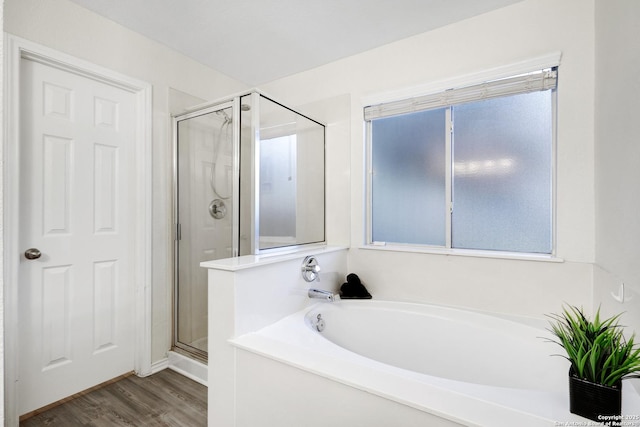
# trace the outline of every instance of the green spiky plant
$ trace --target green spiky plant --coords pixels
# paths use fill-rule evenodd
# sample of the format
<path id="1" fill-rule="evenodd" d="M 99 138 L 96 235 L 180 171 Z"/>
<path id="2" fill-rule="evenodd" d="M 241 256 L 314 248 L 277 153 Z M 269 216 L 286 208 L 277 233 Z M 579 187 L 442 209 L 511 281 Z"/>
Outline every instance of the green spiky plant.
<path id="1" fill-rule="evenodd" d="M 618 323 L 620 314 L 604 320 L 600 320 L 600 310 L 598 309 L 592 321 L 587 318 L 581 309 L 574 306 L 564 307 L 562 314 L 553 314 L 549 316 L 552 320 L 550 330 L 557 339 L 551 341 L 561 346 L 566 352 L 566 358 L 570 361 L 574 372 L 578 377 L 592 382 L 609 386 L 615 386 L 622 378 L 640 377 L 640 348 L 634 348 L 634 334 L 626 341 L 623 335 L 622 328 Z"/>

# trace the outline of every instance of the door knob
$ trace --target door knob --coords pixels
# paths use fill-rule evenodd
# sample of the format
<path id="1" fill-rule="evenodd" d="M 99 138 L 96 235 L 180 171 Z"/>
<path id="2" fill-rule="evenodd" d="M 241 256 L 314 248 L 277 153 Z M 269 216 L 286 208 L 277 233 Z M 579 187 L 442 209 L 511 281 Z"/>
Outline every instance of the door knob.
<path id="1" fill-rule="evenodd" d="M 40 258 L 42 254 L 41 255 L 41 251 L 35 248 L 29 248 L 31 249 L 27 249 L 24 254 L 27 259 L 32 260 Z"/>

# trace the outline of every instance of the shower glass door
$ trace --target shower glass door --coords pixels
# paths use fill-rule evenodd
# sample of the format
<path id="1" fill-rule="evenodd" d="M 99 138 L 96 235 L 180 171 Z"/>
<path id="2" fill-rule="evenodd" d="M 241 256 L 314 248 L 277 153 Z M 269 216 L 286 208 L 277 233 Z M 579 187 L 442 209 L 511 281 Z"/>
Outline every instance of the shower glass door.
<path id="1" fill-rule="evenodd" d="M 234 174 L 235 154 L 234 143 L 233 109 L 230 103 L 176 118 L 176 189 L 174 214 L 176 219 L 174 330 L 174 346 L 203 360 L 207 358 L 208 315 L 207 304 L 207 270 L 200 267 L 200 262 L 231 257 L 235 255 L 237 245 L 234 230 L 234 185 L 235 181 Z"/>

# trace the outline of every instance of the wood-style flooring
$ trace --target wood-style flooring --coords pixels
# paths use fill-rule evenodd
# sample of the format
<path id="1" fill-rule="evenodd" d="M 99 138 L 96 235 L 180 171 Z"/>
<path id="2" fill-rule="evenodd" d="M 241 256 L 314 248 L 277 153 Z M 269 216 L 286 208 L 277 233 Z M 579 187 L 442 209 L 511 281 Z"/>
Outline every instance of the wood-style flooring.
<path id="1" fill-rule="evenodd" d="M 19 422 L 21 427 L 50 426 L 70 427 L 81 426 L 109 427 L 116 426 L 140 427 L 145 426 L 164 426 L 195 427 L 207 425 L 207 388 L 169 369 L 166 369 L 143 379 L 132 375 L 79 396 L 59 405 Z"/>

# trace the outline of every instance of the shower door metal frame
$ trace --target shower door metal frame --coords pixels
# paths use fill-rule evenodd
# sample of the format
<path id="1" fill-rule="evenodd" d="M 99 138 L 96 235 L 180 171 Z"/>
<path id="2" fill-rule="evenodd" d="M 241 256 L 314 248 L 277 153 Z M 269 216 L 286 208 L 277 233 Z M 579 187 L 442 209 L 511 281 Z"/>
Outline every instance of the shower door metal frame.
<path id="1" fill-rule="evenodd" d="M 178 245 L 181 238 L 180 224 L 178 222 L 178 126 L 180 122 L 231 108 L 232 112 L 232 136 L 233 174 L 232 179 L 233 183 L 232 196 L 232 256 L 238 256 L 239 246 L 239 218 L 237 214 L 239 207 L 239 157 L 240 151 L 239 147 L 240 97 L 236 97 L 230 100 L 204 105 L 172 117 L 173 145 L 173 199 L 172 222 L 174 242 L 172 254 L 173 260 L 172 329 L 172 348 L 204 362 L 208 361 L 208 352 L 196 348 L 178 341 L 178 306 L 177 302 L 179 279 L 178 259 L 179 251 Z"/>

